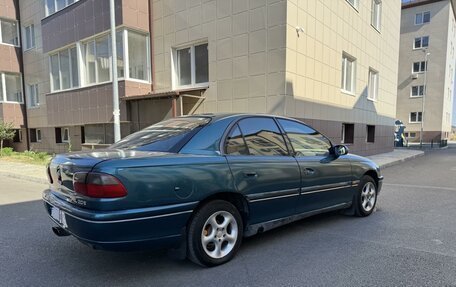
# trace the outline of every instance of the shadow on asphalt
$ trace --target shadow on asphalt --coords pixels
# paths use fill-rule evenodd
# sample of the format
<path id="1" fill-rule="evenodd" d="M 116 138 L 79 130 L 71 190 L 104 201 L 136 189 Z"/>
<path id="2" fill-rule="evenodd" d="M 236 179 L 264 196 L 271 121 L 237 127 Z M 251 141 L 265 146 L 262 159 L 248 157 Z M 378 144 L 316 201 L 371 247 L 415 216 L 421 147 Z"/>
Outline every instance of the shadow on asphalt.
<path id="1" fill-rule="evenodd" d="M 4 246 L 5 253 L 0 253 L 0 261 L 5 262 L 10 256 L 14 258 L 16 251 L 21 250 L 32 261 L 38 258 L 48 258 L 50 268 L 55 265 L 56 271 L 65 272 L 71 260 L 71 269 L 76 268 L 100 270 L 106 268 L 118 273 L 132 272 L 140 274 L 139 269 L 147 268 L 149 271 L 154 269 L 173 268 L 183 270 L 195 270 L 201 268 L 188 261 L 177 259 L 167 250 L 150 250 L 123 252 L 102 251 L 93 249 L 81 243 L 71 236 L 59 238 L 52 233 L 51 228 L 53 224 L 47 215 L 41 200 L 0 206 L 0 225 L 2 229 L 0 236 L 0 244 Z M 287 236 L 304 233 L 329 221 L 354 220 L 352 217 L 340 215 L 337 211 L 325 214 L 318 215 L 277 228 L 245 239 L 237 256 L 248 256 L 255 253 L 249 252 L 255 250 L 260 251 L 262 247 L 285 243 Z"/>

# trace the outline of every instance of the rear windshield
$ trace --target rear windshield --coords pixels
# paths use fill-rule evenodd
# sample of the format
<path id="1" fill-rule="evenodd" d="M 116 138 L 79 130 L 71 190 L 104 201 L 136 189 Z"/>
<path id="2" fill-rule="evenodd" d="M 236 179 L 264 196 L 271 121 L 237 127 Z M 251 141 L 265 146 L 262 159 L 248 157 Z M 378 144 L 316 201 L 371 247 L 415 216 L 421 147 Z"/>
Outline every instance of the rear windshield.
<path id="1" fill-rule="evenodd" d="M 210 118 L 202 117 L 188 117 L 186 118 L 177 118 L 168 120 L 155 124 L 128 136 L 116 143 L 110 146 L 111 149 L 130 149 L 147 151 L 176 152 L 197 132 L 210 121 Z"/>

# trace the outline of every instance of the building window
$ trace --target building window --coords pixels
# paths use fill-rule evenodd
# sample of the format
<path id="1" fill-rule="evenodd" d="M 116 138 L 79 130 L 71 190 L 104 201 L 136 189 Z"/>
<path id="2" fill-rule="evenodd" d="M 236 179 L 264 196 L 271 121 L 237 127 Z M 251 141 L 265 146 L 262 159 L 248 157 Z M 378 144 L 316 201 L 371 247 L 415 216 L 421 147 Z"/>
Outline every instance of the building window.
<path id="1" fill-rule="evenodd" d="M 129 78 L 137 79 L 138 80 L 149 81 L 149 75 L 148 71 L 150 70 L 149 65 L 149 61 L 145 61 L 148 57 L 149 53 L 148 39 L 146 36 L 134 32 L 128 31 L 128 47 L 129 69 Z"/>
<path id="2" fill-rule="evenodd" d="M 31 84 L 33 85 L 28 85 L 28 103 L 29 107 L 35 107 L 39 106 L 39 99 L 38 84 Z"/>
<path id="3" fill-rule="evenodd" d="M 419 37 L 415 38 L 414 43 L 413 49 L 420 49 L 429 47 L 429 36 L 422 36 L 424 37 Z"/>
<path id="4" fill-rule="evenodd" d="M 106 83 L 112 81 L 112 51 L 110 34 L 104 34 L 75 46 L 50 55 L 50 63 L 51 91 L 54 92 L 74 88 Z M 150 57 L 148 36 L 126 30 L 119 30 L 116 34 L 118 77 L 134 80 L 150 82 Z"/>
<path id="5" fill-rule="evenodd" d="M 420 85 L 418 86 L 412 86 L 411 91 L 411 97 L 422 97 L 424 95 L 425 91 L 425 87 L 424 85 Z"/>
<path id="6" fill-rule="evenodd" d="M 13 45 L 15 46 L 19 46 L 19 26 L 17 22 L 18 21 L 2 19 L 0 17 L 0 43 L 5 44 Z"/>
<path id="7" fill-rule="evenodd" d="M 62 142 L 68 142 L 70 141 L 69 128 L 65 128 L 64 127 L 63 132 Z"/>
<path id="8" fill-rule="evenodd" d="M 355 93 L 355 89 L 356 67 L 356 60 L 352 57 L 344 53 L 342 57 L 342 74 L 341 81 L 342 79 L 341 86 L 342 90 L 349 93 Z"/>
<path id="9" fill-rule="evenodd" d="M 51 85 L 51 92 L 59 91 L 77 87 L 79 86 L 78 64 L 76 47 L 71 47 L 71 48 L 60 51 L 50 56 L 50 63 Z"/>
<path id="10" fill-rule="evenodd" d="M 422 121 L 422 112 L 412 112 L 411 111 L 410 116 L 409 122 L 412 123 L 421 123 Z"/>
<path id="11" fill-rule="evenodd" d="M 414 132 L 409 132 L 411 133 L 407 132 L 403 134 L 405 135 L 404 136 L 407 138 L 415 138 L 416 137 L 416 133 Z"/>
<path id="12" fill-rule="evenodd" d="M 371 125 L 367 125 L 367 142 L 370 143 L 374 143 L 375 141 L 375 126 Z"/>
<path id="13" fill-rule="evenodd" d="M 67 143 L 70 141 L 69 128 L 62 128 L 59 127 L 55 128 L 55 133 L 56 143 Z"/>
<path id="14" fill-rule="evenodd" d="M 354 124 L 349 124 L 346 123 L 342 124 L 342 143 L 347 144 L 353 144 L 354 142 Z"/>
<path id="15" fill-rule="evenodd" d="M 379 81 L 379 73 L 376 71 L 372 69 L 370 69 L 369 72 L 369 82 L 368 95 L 368 99 L 376 101 L 378 99 Z"/>
<path id="16" fill-rule="evenodd" d="M 22 142 L 22 130 L 18 129 L 16 130 L 15 131 L 15 132 L 13 140 L 14 143 L 18 143 Z"/>
<path id="17" fill-rule="evenodd" d="M 25 26 L 24 41 L 24 45 L 26 50 L 30 49 L 35 47 L 35 33 L 34 26 L 33 24 L 26 27 Z"/>
<path id="18" fill-rule="evenodd" d="M 372 8 L 371 23 L 374 28 L 379 31 L 380 31 L 381 23 L 382 3 L 382 0 L 372 0 Z"/>
<path id="19" fill-rule="evenodd" d="M 20 74 L 8 73 L 0 73 L 0 102 L 8 102 L 23 103 L 22 90 L 22 80 Z"/>
<path id="20" fill-rule="evenodd" d="M 41 130 L 40 129 L 36 129 L 36 140 L 37 142 L 41 142 L 42 140 Z"/>
<path id="21" fill-rule="evenodd" d="M 417 13 L 415 16 L 415 25 L 421 25 L 425 23 L 429 23 L 431 17 L 430 12 L 423 12 L 421 13 Z"/>
<path id="22" fill-rule="evenodd" d="M 358 9 L 358 1 L 360 0 L 346 0 L 350 5 L 356 9 Z"/>
<path id="23" fill-rule="evenodd" d="M 41 131 L 42 130 L 33 128 L 31 129 L 30 130 L 30 142 L 34 143 L 39 142 L 41 142 L 42 138 L 41 137 Z"/>
<path id="24" fill-rule="evenodd" d="M 176 84 L 180 87 L 185 86 L 206 85 L 209 81 L 208 49 L 208 43 L 175 50 L 176 76 Z"/>
<path id="25" fill-rule="evenodd" d="M 413 65 L 413 73 L 422 73 L 427 70 L 427 65 L 425 61 L 420 61 L 422 62 L 414 62 Z"/>
<path id="26" fill-rule="evenodd" d="M 68 6 L 74 3 L 80 1 L 78 0 L 46 0 L 45 3 L 46 16 L 48 16 L 58 11 L 63 9 Z"/>

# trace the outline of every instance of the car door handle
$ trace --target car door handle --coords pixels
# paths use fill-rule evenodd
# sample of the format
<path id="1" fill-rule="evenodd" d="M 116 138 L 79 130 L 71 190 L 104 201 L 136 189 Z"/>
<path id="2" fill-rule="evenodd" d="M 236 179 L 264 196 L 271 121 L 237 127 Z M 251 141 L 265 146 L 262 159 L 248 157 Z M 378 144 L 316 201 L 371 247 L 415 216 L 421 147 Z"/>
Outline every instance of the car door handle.
<path id="1" fill-rule="evenodd" d="M 259 175 L 255 172 L 244 172 L 244 176 L 247 177 L 256 177 Z"/>
<path id="2" fill-rule="evenodd" d="M 304 170 L 304 174 L 307 175 L 313 175 L 315 174 L 315 170 L 310 168 L 305 168 Z"/>

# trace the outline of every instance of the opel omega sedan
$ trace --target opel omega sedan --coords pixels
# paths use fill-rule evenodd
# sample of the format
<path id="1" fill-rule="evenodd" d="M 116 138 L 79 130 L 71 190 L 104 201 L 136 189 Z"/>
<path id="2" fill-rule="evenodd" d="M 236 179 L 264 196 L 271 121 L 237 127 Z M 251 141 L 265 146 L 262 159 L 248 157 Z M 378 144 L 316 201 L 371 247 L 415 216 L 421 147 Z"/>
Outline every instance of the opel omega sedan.
<path id="1" fill-rule="evenodd" d="M 231 260 L 239 248 L 243 238 L 316 214 L 337 210 L 360 217 L 370 215 L 374 210 L 383 179 L 376 164 L 365 158 L 349 154 L 346 146 L 333 144 L 322 134 L 300 121 L 279 116 L 238 114 L 224 115 L 210 114 L 175 118 L 158 123 L 127 137 L 104 150 L 71 153 L 55 156 L 47 169 L 50 186 L 43 194 L 46 211 L 56 225 L 52 230 L 59 236 L 71 235 L 92 248 L 110 250 L 128 250 L 142 248 L 182 248 L 190 260 L 203 266 L 215 266 Z"/>

